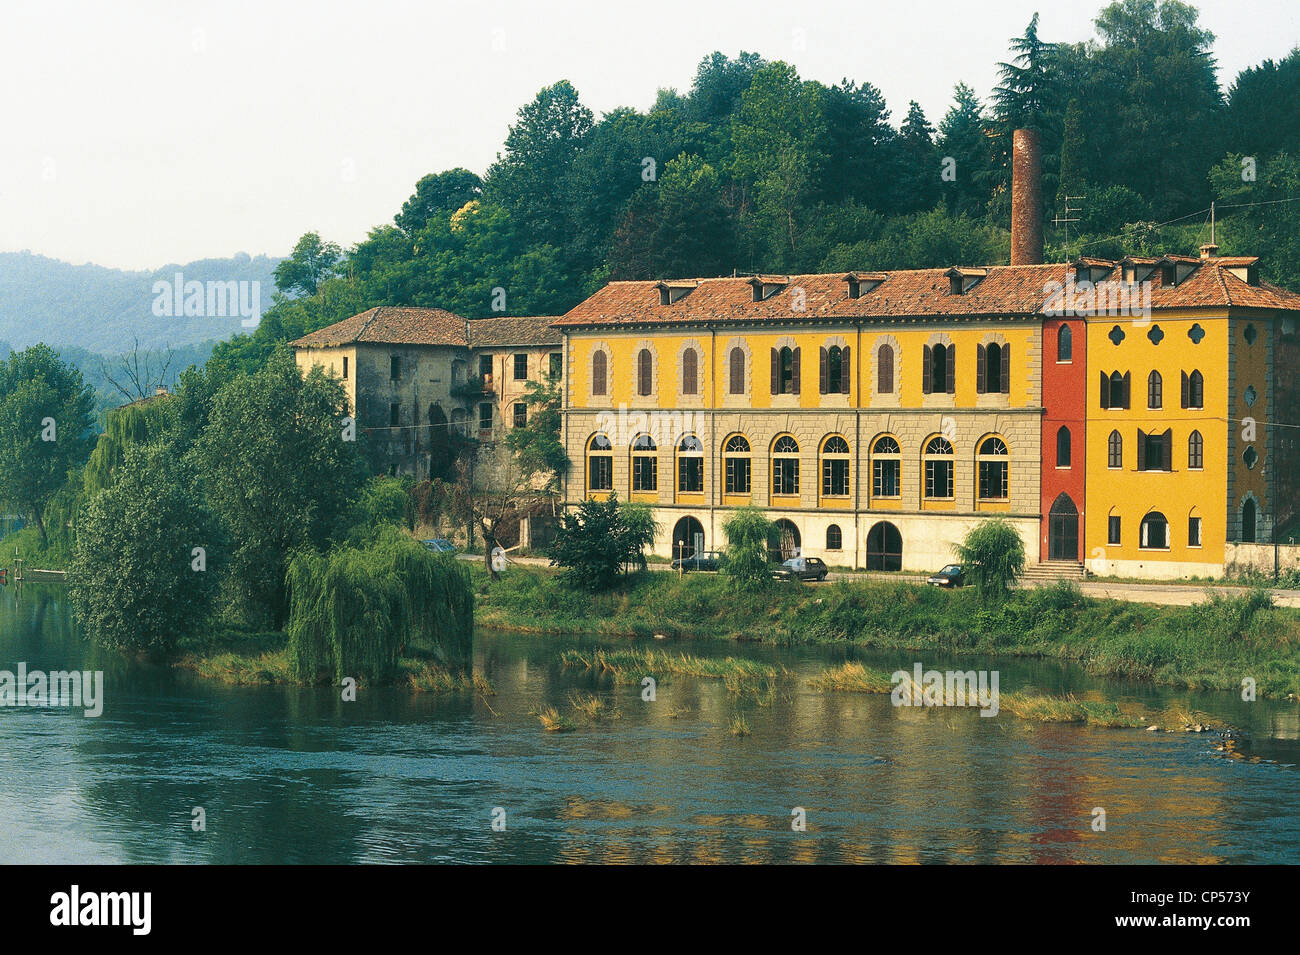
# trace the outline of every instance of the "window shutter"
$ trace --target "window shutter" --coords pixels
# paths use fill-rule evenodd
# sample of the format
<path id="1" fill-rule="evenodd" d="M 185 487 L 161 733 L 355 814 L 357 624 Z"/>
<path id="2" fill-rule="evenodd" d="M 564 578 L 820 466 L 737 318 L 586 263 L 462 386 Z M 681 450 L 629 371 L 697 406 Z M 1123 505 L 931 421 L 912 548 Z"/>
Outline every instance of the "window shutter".
<path id="1" fill-rule="evenodd" d="M 1123 377 L 1122 382 L 1122 403 L 1121 407 L 1125 409 L 1129 409 L 1131 405 L 1131 393 L 1130 389 L 1131 383 L 1131 372 L 1126 372 Z"/>
<path id="2" fill-rule="evenodd" d="M 828 392 L 828 385 L 829 381 L 828 370 L 828 349 L 824 346 L 820 348 L 820 360 L 819 387 L 820 393 L 824 395 Z"/>
<path id="3" fill-rule="evenodd" d="M 926 345 L 923 351 L 923 392 L 927 394 L 931 393 L 933 389 L 932 374 L 932 352 L 931 347 Z"/>
<path id="4" fill-rule="evenodd" d="M 1167 471 L 1172 471 L 1172 429 L 1167 429 L 1162 436 L 1162 470 Z"/>
<path id="5" fill-rule="evenodd" d="M 1147 469 L 1146 456 L 1146 434 L 1140 428 L 1137 433 L 1137 439 L 1138 471 L 1144 471 Z"/>
<path id="6" fill-rule="evenodd" d="M 846 346 L 841 349 L 841 376 L 840 387 L 841 393 L 846 394 L 851 393 L 851 374 L 850 347 Z"/>
<path id="7" fill-rule="evenodd" d="M 771 352 L 771 394 L 775 395 L 780 393 L 780 388 L 781 382 L 780 357 L 778 349 L 772 347 Z"/>
<path id="8" fill-rule="evenodd" d="M 1184 370 L 1181 374 L 1181 406 L 1184 410 L 1189 407 L 1189 379 L 1187 374 Z"/>
<path id="9" fill-rule="evenodd" d="M 944 390 L 948 393 L 955 393 L 954 383 L 955 379 L 955 345 L 949 345 L 946 350 L 945 377 Z"/>
<path id="10" fill-rule="evenodd" d="M 1001 375 L 1000 380 L 1001 392 L 1005 394 L 1009 394 L 1010 365 L 1010 344 L 1003 344 L 1001 347 Z"/>
<path id="11" fill-rule="evenodd" d="M 796 346 L 793 350 L 792 363 L 792 394 L 796 395 L 800 394 L 801 377 L 801 348 Z"/>
<path id="12" fill-rule="evenodd" d="M 1099 372 L 1100 378 L 1100 407 L 1103 409 L 1109 409 L 1109 379 L 1105 372 Z"/>
<path id="13" fill-rule="evenodd" d="M 977 393 L 985 393 L 986 387 L 986 347 L 980 343 L 977 347 Z"/>

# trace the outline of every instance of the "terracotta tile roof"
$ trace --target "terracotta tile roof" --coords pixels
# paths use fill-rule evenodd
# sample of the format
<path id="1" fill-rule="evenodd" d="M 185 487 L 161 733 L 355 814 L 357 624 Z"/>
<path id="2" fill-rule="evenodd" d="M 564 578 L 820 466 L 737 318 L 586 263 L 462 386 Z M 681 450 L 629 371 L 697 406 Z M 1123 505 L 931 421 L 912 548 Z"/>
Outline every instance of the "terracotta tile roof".
<path id="1" fill-rule="evenodd" d="M 474 348 L 488 347 L 561 345 L 562 334 L 552 326 L 559 316 L 529 316 L 523 317 L 484 318 L 469 320 L 468 327 L 470 346 Z"/>
<path id="2" fill-rule="evenodd" d="M 467 346 L 466 319 L 443 309 L 383 306 L 371 309 L 306 335 L 290 343 L 294 347 L 312 347 L 333 346 L 360 342 L 368 343 L 422 345 Z"/>
<path id="3" fill-rule="evenodd" d="M 985 277 L 964 294 L 952 294 L 948 270 L 939 268 L 891 272 L 877 287 L 851 299 L 845 272 L 791 276 L 781 290 L 758 302 L 753 301 L 752 277 L 698 279 L 698 286 L 671 304 L 661 304 L 658 283 L 652 280 L 611 282 L 555 322 L 560 327 L 630 324 L 655 324 L 912 317 L 1032 316 L 1042 314 L 1050 282 L 1066 283 L 1073 266 L 1063 263 L 989 267 Z M 1268 286 L 1251 286 L 1213 261 L 1180 258 L 1173 261 L 1195 261 L 1199 266 L 1179 286 L 1153 286 L 1152 308 L 1167 308 L 1231 306 L 1300 310 L 1300 295 Z M 978 274 L 978 270 L 963 269 L 961 274 Z M 1093 260 L 1100 264 L 1117 264 L 1108 260 Z M 796 301 L 805 306 L 796 312 Z"/>

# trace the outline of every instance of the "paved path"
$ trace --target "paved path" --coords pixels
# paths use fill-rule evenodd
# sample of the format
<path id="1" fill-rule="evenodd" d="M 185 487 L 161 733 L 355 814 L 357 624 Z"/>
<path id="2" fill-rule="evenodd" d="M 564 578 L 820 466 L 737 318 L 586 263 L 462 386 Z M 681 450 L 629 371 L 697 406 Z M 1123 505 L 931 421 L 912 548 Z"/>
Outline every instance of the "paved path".
<path id="1" fill-rule="evenodd" d="M 1189 605 L 1204 602 L 1208 590 L 1230 596 L 1248 593 L 1250 588 L 1237 585 L 1115 582 L 1102 579 L 1091 579 L 1076 582 L 1081 592 L 1088 596 L 1162 605 Z M 896 582 L 923 583 L 928 575 L 843 571 L 831 571 L 827 581 L 867 579 L 890 580 Z M 1271 591 L 1277 606 L 1300 607 L 1300 590 L 1275 589 Z M 535 557 L 510 557 L 512 563 L 531 566 L 549 566 L 548 559 Z M 648 568 L 653 571 L 670 572 L 670 565 L 662 563 L 651 563 Z M 483 563 L 482 555 L 458 554 L 459 559 Z M 1040 581 L 1021 583 L 1026 587 L 1038 586 Z"/>

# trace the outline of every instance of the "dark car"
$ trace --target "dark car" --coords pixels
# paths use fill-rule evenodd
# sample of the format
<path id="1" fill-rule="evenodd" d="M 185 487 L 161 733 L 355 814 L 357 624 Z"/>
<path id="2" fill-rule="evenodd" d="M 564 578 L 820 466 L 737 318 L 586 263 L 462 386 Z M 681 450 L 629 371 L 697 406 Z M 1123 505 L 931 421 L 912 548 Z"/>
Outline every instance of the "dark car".
<path id="1" fill-rule="evenodd" d="M 721 552 L 702 551 L 689 557 L 674 559 L 671 564 L 672 570 L 693 571 L 716 571 L 720 569 L 722 556 Z"/>
<path id="2" fill-rule="evenodd" d="M 772 568 L 772 576 L 777 579 L 786 580 L 824 580 L 829 572 L 829 568 L 821 559 L 813 557 L 793 557 Z"/>
<path id="3" fill-rule="evenodd" d="M 456 547 L 452 542 L 446 539 L 428 539 L 421 541 L 424 546 L 435 553 L 452 554 L 456 554 Z"/>
<path id="4" fill-rule="evenodd" d="M 946 566 L 926 580 L 928 584 L 941 587 L 960 587 L 966 582 L 963 567 L 958 564 L 952 564 Z"/>

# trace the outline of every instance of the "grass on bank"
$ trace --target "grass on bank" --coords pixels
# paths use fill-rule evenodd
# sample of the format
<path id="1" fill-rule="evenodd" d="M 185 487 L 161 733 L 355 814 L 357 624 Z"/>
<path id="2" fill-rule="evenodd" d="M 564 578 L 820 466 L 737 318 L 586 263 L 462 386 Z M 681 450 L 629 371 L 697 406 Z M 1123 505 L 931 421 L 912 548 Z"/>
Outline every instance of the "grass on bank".
<path id="1" fill-rule="evenodd" d="M 884 649 L 942 651 L 957 654 L 1038 656 L 1076 662 L 1091 673 L 1193 689 L 1241 690 L 1243 679 L 1253 678 L 1262 696 L 1279 696 L 1300 692 L 1300 609 L 1273 606 L 1266 589 L 1235 596 L 1212 594 L 1194 606 L 1152 605 L 1085 596 L 1069 582 L 1013 591 L 1005 600 L 985 606 L 971 590 L 948 591 L 899 581 L 857 580 L 818 585 L 778 585 L 755 594 L 738 593 L 719 575 L 642 573 L 610 592 L 594 594 L 569 589 L 547 570 L 517 567 L 496 583 L 477 576 L 476 621 L 488 627 L 531 633 L 578 633 L 610 637 L 718 638 L 799 644 L 844 643 Z M 614 675 L 627 670 L 631 660 L 606 655 Z M 646 675 L 647 661 L 638 658 L 633 665 Z"/>

